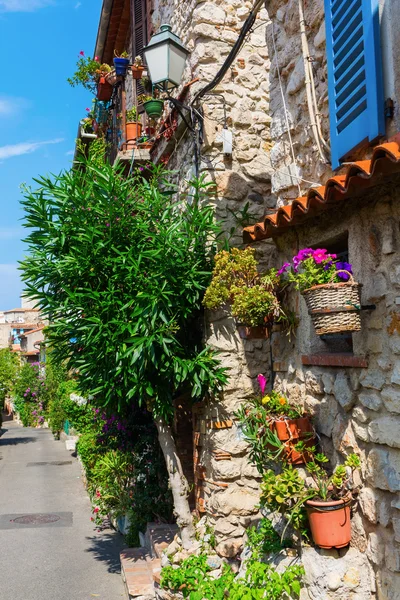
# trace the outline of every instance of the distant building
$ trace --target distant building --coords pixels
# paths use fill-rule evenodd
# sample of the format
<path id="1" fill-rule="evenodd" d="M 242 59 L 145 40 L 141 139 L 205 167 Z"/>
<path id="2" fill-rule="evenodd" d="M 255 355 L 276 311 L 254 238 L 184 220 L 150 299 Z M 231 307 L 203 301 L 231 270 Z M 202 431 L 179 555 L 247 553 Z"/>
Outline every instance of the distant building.
<path id="1" fill-rule="evenodd" d="M 39 310 L 36 306 L 34 300 L 21 296 L 21 308 L 14 308 L 10 310 L 0 311 L 0 349 L 9 347 L 15 351 L 20 351 L 21 336 L 28 332 L 43 328 L 44 323 Z"/>
<path id="2" fill-rule="evenodd" d="M 44 341 L 44 337 L 43 333 L 44 325 L 41 325 L 35 329 L 26 332 L 20 335 L 20 348 L 21 356 L 25 358 L 27 362 L 35 362 L 40 360 L 41 351 L 41 347 Z"/>

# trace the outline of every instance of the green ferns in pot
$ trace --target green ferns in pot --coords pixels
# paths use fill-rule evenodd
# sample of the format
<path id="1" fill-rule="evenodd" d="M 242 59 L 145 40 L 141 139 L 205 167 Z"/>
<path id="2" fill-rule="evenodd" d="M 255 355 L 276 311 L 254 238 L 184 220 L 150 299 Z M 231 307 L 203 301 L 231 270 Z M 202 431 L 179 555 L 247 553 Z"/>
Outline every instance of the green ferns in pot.
<path id="1" fill-rule="evenodd" d="M 256 250 L 252 248 L 243 249 L 233 248 L 228 251 L 223 250 L 216 254 L 212 280 L 205 294 L 204 304 L 207 309 L 214 310 L 230 306 L 232 314 L 239 325 L 243 325 L 247 328 L 265 329 L 277 320 L 281 320 L 285 316 L 277 297 L 277 284 L 279 280 L 275 270 L 271 270 L 263 275 L 258 272 L 258 265 L 254 255 Z"/>

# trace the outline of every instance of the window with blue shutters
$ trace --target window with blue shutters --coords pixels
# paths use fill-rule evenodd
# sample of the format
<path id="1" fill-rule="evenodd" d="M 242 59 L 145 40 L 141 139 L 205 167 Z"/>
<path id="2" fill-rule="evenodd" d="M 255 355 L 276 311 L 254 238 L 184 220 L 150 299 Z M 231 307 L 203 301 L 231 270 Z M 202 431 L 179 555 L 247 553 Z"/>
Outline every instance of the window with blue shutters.
<path id="1" fill-rule="evenodd" d="M 332 167 L 336 168 L 347 154 L 365 141 L 371 141 L 385 133 L 384 106 L 382 72 L 382 58 L 380 42 L 379 7 L 379 0 L 325 0 L 325 9 L 330 117 Z"/>

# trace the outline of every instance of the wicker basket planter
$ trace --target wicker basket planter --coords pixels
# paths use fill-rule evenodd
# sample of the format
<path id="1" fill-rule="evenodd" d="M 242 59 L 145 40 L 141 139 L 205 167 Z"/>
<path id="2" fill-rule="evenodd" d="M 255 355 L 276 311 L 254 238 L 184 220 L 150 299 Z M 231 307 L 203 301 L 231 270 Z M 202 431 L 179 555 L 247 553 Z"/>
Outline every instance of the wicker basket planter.
<path id="1" fill-rule="evenodd" d="M 322 335 L 332 333 L 354 332 L 361 330 L 361 319 L 360 315 L 361 307 L 361 290 L 362 284 L 356 283 L 349 272 L 349 281 L 340 283 L 332 283 L 317 285 L 303 291 L 302 294 L 306 302 L 317 335 Z"/>

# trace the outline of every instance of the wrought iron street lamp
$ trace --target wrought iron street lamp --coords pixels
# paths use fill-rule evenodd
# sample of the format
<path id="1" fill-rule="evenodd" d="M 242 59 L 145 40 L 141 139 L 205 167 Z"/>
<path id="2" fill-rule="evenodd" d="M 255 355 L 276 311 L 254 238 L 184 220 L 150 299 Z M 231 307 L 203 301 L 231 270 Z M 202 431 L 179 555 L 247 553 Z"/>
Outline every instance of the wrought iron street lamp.
<path id="1" fill-rule="evenodd" d="M 144 53 L 149 73 L 153 86 L 164 91 L 168 91 L 180 85 L 187 57 L 189 52 L 182 43 L 179 37 L 173 33 L 170 25 L 162 25 L 159 32 L 152 37 L 149 43 L 144 49 Z"/>

